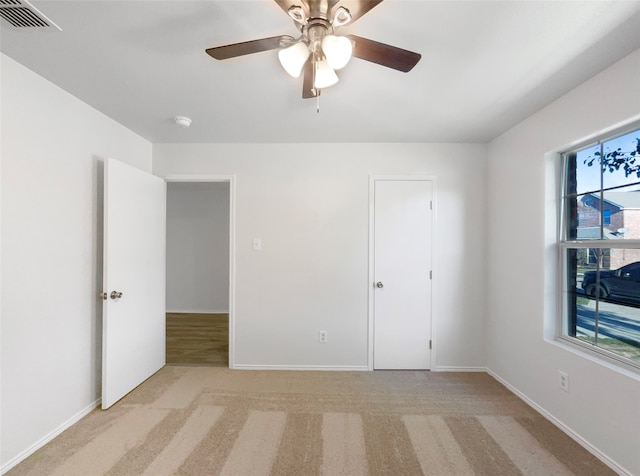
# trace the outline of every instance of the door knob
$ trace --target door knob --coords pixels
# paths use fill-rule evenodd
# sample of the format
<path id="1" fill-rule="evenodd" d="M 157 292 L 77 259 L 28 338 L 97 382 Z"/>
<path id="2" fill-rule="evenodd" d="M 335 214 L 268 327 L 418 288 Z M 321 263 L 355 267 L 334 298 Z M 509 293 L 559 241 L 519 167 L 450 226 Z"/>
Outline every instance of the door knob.
<path id="1" fill-rule="evenodd" d="M 110 295 L 111 299 L 113 299 L 113 300 L 121 298 L 123 294 L 122 292 L 112 291 Z"/>
<path id="2" fill-rule="evenodd" d="M 378 282 L 374 285 L 378 288 L 383 288 L 384 286 L 382 282 L 380 281 Z"/>

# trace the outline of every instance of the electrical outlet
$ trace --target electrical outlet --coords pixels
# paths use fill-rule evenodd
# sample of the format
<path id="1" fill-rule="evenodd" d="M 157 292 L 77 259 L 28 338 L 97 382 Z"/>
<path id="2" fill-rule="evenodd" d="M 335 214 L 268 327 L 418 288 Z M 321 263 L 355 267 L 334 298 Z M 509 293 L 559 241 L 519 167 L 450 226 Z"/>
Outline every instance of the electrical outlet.
<path id="1" fill-rule="evenodd" d="M 564 390 L 564 391 L 568 393 L 569 391 L 569 376 L 566 372 L 559 371 L 559 380 L 560 388 Z"/>
<path id="2" fill-rule="evenodd" d="M 323 330 L 319 332 L 319 342 L 322 343 L 327 343 L 328 335 L 328 334 L 326 330 Z"/>

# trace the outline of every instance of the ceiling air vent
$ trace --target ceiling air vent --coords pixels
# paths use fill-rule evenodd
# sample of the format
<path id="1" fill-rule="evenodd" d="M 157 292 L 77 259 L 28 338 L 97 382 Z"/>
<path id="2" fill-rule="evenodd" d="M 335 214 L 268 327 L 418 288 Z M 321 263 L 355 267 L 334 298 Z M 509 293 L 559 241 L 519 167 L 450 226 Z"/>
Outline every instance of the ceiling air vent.
<path id="1" fill-rule="evenodd" d="M 54 27 L 61 31 L 61 28 L 44 15 L 26 0 L 0 0 L 0 17 L 16 28 L 47 28 Z"/>

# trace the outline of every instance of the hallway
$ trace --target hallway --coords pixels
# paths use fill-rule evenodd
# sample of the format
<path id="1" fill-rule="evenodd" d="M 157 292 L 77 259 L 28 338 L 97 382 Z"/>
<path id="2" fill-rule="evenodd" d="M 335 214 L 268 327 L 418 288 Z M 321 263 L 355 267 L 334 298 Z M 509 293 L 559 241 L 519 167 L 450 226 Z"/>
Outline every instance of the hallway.
<path id="1" fill-rule="evenodd" d="M 196 365 L 222 367 L 228 367 L 228 345 L 229 335 L 228 314 L 166 313 L 166 365 Z"/>

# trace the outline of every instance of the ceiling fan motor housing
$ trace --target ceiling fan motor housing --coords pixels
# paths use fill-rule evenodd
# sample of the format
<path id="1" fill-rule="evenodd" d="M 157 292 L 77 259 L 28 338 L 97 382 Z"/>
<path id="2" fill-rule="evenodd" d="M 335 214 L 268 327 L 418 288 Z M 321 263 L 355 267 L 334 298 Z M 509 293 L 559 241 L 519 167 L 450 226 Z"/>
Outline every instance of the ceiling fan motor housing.
<path id="1" fill-rule="evenodd" d="M 309 19 L 309 20 L 303 29 L 303 36 L 308 44 L 311 51 L 315 54 L 321 54 L 321 48 L 320 46 L 324 37 L 333 33 L 333 29 L 330 23 L 326 20 L 318 18 Z"/>

